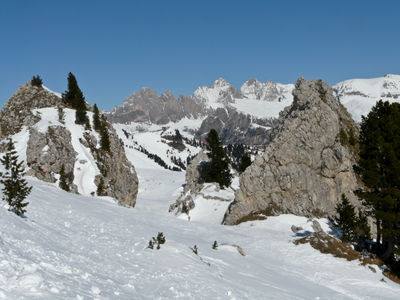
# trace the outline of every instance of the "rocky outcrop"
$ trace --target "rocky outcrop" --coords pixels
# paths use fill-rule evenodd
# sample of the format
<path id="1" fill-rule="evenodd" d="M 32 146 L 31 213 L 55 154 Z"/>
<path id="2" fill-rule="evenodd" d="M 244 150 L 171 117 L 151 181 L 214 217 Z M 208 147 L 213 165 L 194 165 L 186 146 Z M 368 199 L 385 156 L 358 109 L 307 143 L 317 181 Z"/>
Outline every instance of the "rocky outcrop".
<path id="1" fill-rule="evenodd" d="M 169 210 L 170 212 L 174 211 L 176 214 L 181 213 L 187 213 L 195 207 L 194 199 L 193 197 L 201 191 L 204 182 L 201 179 L 201 174 L 202 170 L 201 166 L 209 161 L 209 159 L 207 155 L 202 149 L 193 160 L 187 165 L 185 181 L 186 183 L 183 191 L 175 203 L 171 204 Z"/>
<path id="2" fill-rule="evenodd" d="M 271 142 L 266 148 L 265 153 L 261 156 L 257 157 L 253 163 L 240 177 L 240 189 L 236 192 L 235 199 L 226 213 L 224 220 L 224 224 L 239 224 L 244 218 L 254 214 L 276 215 L 283 213 L 289 213 L 306 216 L 323 216 L 335 214 L 335 208 L 343 192 L 355 205 L 357 201 L 352 191 L 360 187 L 352 167 L 355 162 L 355 158 L 350 146 L 341 141 L 341 132 L 348 133 L 352 130 L 357 133 L 357 127 L 346 110 L 336 99 L 331 88 L 319 79 L 309 82 L 301 77 L 296 84 L 293 104 L 283 110 L 280 114 L 277 126 L 273 128 L 269 134 Z"/>
<path id="3" fill-rule="evenodd" d="M 49 182 L 57 182 L 56 174 L 59 174 L 63 165 L 67 177 L 73 192 L 77 192 L 77 187 L 72 184 L 74 176 L 74 166 L 77 154 L 72 145 L 70 132 L 64 127 L 60 126 L 49 126 L 46 133 L 42 133 L 34 128 L 30 128 L 29 133 L 29 139 L 27 145 L 27 149 L 26 153 L 28 170 L 27 175 L 36 177 L 41 180 Z"/>
<path id="4" fill-rule="evenodd" d="M 126 158 L 124 146 L 111 125 L 107 123 L 110 143 L 110 152 L 105 152 L 100 150 L 98 138 L 98 133 L 93 130 L 85 130 L 83 126 L 74 124 L 75 112 L 65 108 L 60 96 L 44 87 L 36 87 L 28 83 L 21 86 L 4 106 L 0 114 L 1 137 L 12 136 L 22 130 L 26 131 L 27 138 L 25 140 L 25 132 L 17 141 L 20 149 L 26 149 L 27 174 L 48 182 L 58 182 L 62 164 L 72 192 L 94 193 L 102 177 L 105 187 L 104 194 L 116 198 L 121 205 L 134 206 L 138 190 L 138 179 L 134 167 Z M 70 118 L 65 123 L 57 113 L 57 106 L 65 114 L 67 110 Z M 74 178 L 80 178 L 79 186 L 87 185 L 91 187 L 82 191 L 74 183 Z M 93 182 L 88 182 L 100 170 L 102 174 L 97 175 Z M 69 126 L 75 126 L 74 130 Z M 90 118 L 92 113 L 88 112 Z"/>
<path id="5" fill-rule="evenodd" d="M 159 96 L 155 91 L 148 88 L 142 88 L 139 93 L 135 92 L 124 101 L 123 106 L 116 106 L 111 112 L 107 114 L 107 118 L 112 122 L 117 123 L 140 122 L 149 122 L 157 124 L 166 124 L 171 121 L 175 122 L 185 117 L 196 117 L 202 113 L 202 109 L 191 97 L 181 96 L 177 99 L 168 91 Z"/>
<path id="6" fill-rule="evenodd" d="M 119 139 L 117 134 L 113 127 L 108 123 L 108 129 L 110 141 L 110 152 L 105 152 L 98 149 L 97 144 L 97 140 L 95 136 L 90 134 L 85 135 L 85 139 L 82 143 L 86 142 L 93 156 L 97 160 L 97 165 L 102 175 L 97 175 L 95 179 L 96 186 L 100 183 L 100 179 L 103 178 L 105 188 L 104 193 L 118 200 L 121 205 L 130 206 L 135 206 L 138 189 L 138 178 L 134 167 L 127 159 L 125 153 L 123 142 Z"/>
<path id="7" fill-rule="evenodd" d="M 62 102 L 61 98 L 54 93 L 43 87 L 32 86 L 30 81 L 22 85 L 21 85 L 17 91 L 4 105 L 0 114 L 0 138 L 19 132 L 22 126 L 31 126 L 40 120 L 39 116 L 35 115 L 34 109 L 56 106 L 61 104 Z"/>

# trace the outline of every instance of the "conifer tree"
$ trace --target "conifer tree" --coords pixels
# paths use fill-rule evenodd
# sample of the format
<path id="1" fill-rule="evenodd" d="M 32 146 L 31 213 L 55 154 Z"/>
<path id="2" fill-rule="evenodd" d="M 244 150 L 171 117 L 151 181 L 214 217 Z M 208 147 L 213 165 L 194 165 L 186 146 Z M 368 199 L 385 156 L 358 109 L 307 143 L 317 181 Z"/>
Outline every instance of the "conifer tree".
<path id="1" fill-rule="evenodd" d="M 97 187 L 97 192 L 96 192 L 98 196 L 105 196 L 105 191 L 104 193 L 105 185 L 103 177 L 101 177 L 99 183 Z"/>
<path id="2" fill-rule="evenodd" d="M 211 161 L 205 166 L 204 178 L 205 182 L 218 182 L 221 188 L 230 186 L 232 177 L 230 173 L 229 164 L 229 160 L 224 149 L 223 149 L 221 141 L 216 130 L 215 129 L 211 129 L 206 139 L 210 151 L 207 154 Z"/>
<path id="3" fill-rule="evenodd" d="M 23 179 L 24 174 L 23 161 L 18 162 L 18 156 L 14 146 L 13 142 L 10 138 L 7 147 L 7 151 L 4 156 L 0 160 L 1 164 L 3 165 L 6 171 L 4 174 L 0 174 L 1 178 L 0 181 L 4 186 L 2 190 L 3 192 L 3 200 L 9 204 L 9 210 L 20 216 L 26 212 L 25 208 L 29 203 L 24 201 L 31 191 L 33 187 L 29 187 L 25 179 Z"/>
<path id="4" fill-rule="evenodd" d="M 60 170 L 59 187 L 62 189 L 68 192 L 70 191 L 70 189 L 69 185 L 67 181 L 67 177 L 65 173 L 65 167 L 63 163 Z"/>
<path id="5" fill-rule="evenodd" d="M 399 251 L 400 243 L 400 104 L 379 101 L 372 109 L 367 117 L 362 118 L 359 142 L 360 149 L 358 165 L 355 169 L 359 174 L 366 188 L 355 192 L 362 199 L 376 221 L 377 229 L 377 243 L 378 253 L 383 260 L 390 264 L 394 258 L 394 253 Z"/>
<path id="6" fill-rule="evenodd" d="M 342 193 L 342 202 L 336 206 L 336 210 L 339 216 L 334 219 L 335 225 L 342 231 L 342 235 L 341 239 L 345 242 L 351 242 L 355 241 L 356 215 L 354 207 L 349 201 L 346 196 Z"/>
<path id="7" fill-rule="evenodd" d="M 35 76 L 34 75 L 31 81 L 31 85 L 34 86 L 38 87 L 42 87 L 43 82 L 39 75 Z"/>
<path id="8" fill-rule="evenodd" d="M 94 127 L 95 131 L 100 132 L 101 128 L 101 122 L 99 112 L 99 108 L 98 110 L 97 104 L 94 104 L 93 109 L 94 114 L 93 115 L 93 129 Z"/>
<path id="9" fill-rule="evenodd" d="M 241 159 L 239 166 L 239 172 L 241 173 L 245 171 L 247 167 L 251 165 L 251 159 L 249 155 L 248 154 L 244 154 Z"/>
<path id="10" fill-rule="evenodd" d="M 85 99 L 82 92 L 79 87 L 75 76 L 70 72 L 68 76 L 68 89 L 62 96 L 64 102 L 68 105 L 75 109 L 76 109 L 76 116 L 75 123 L 80 124 L 85 124 L 86 120 L 88 119 L 86 113 L 86 106 Z"/>
<path id="11" fill-rule="evenodd" d="M 106 117 L 103 114 L 101 117 L 100 140 L 100 149 L 103 151 L 110 152 L 110 143 L 108 129 L 108 125 Z"/>

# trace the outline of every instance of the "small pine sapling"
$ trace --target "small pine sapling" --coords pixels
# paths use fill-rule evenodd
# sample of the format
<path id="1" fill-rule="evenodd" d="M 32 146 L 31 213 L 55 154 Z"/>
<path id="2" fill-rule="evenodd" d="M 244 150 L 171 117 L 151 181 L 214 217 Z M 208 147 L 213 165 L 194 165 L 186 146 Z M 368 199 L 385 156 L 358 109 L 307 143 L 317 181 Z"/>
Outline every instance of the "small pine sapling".
<path id="1" fill-rule="evenodd" d="M 198 255 L 198 249 L 197 245 L 194 245 L 194 247 L 190 249 L 192 250 L 194 254 Z"/>
<path id="2" fill-rule="evenodd" d="M 217 241 L 214 241 L 212 248 L 212 249 L 217 250 L 218 246 L 218 245 Z"/>
<path id="3" fill-rule="evenodd" d="M 59 185 L 60 188 L 68 192 L 70 191 L 70 189 L 69 185 L 67 181 L 67 177 L 65 173 L 65 168 L 64 164 L 62 164 L 60 172 Z"/>
<path id="4" fill-rule="evenodd" d="M 3 200 L 7 202 L 9 206 L 9 210 L 14 212 L 16 215 L 21 216 L 26 212 L 25 207 L 30 203 L 26 202 L 23 202 L 31 192 L 32 188 L 28 186 L 26 180 L 22 178 L 25 174 L 24 172 L 23 161 L 19 162 L 18 161 L 19 158 L 13 142 L 10 138 L 7 147 L 7 151 L 4 155 L 0 160 L 6 171 L 5 174 L 1 173 L 0 183 L 4 186 L 2 190 L 3 194 Z"/>
<path id="5" fill-rule="evenodd" d="M 65 124 L 65 113 L 62 106 L 58 106 L 57 108 L 58 112 L 58 119 L 61 124 Z"/>

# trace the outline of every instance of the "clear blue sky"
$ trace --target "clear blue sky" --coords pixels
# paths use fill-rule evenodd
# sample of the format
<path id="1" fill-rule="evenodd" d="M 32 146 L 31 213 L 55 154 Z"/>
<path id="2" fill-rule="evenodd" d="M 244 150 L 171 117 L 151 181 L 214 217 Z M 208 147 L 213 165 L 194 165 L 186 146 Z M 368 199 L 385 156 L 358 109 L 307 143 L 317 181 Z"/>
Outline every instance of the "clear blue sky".
<path id="1" fill-rule="evenodd" d="M 350 78 L 380 77 L 387 73 L 400 73 L 400 1 L 379 1 L 373 0 L 349 1 L 253 1 L 215 0 L 107 1 L 5 0 L 0 2 L 0 107 L 15 92 L 19 85 L 29 80 L 35 74 L 39 74 L 49 88 L 59 92 L 65 91 L 68 71 L 74 73 L 85 96 L 90 103 L 98 103 L 100 108 L 110 109 L 144 85 L 161 92 L 170 89 L 174 95 L 191 94 L 199 85 L 208 85 L 221 76 L 238 87 L 249 78 L 256 78 L 262 81 L 269 80 L 292 84 L 300 75 L 308 79 L 321 78 L 331 84 Z"/>

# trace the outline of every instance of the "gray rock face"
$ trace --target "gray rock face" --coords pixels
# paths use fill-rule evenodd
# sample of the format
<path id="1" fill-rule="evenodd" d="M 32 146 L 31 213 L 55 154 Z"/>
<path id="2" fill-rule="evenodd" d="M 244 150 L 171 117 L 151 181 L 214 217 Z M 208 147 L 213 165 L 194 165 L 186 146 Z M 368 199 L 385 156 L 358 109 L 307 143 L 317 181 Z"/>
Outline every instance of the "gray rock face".
<path id="1" fill-rule="evenodd" d="M 33 128 L 30 129 L 30 131 L 26 154 L 27 156 L 27 166 L 30 168 L 26 175 L 34 176 L 41 180 L 49 182 L 56 182 L 55 174 L 59 174 L 62 166 L 64 164 L 65 173 L 71 183 L 74 177 L 74 166 L 77 154 L 71 143 L 71 134 L 67 129 L 61 126 L 50 126 L 46 133 L 42 133 Z M 71 185 L 71 189 L 73 192 L 77 192 L 77 188 L 75 185 Z"/>
<path id="2" fill-rule="evenodd" d="M 138 178 L 134 166 L 127 160 L 123 144 L 113 127 L 108 123 L 108 129 L 110 141 L 110 151 L 109 153 L 101 151 L 96 147 L 97 142 L 95 137 L 89 134 L 85 136 L 85 140 L 93 156 L 97 160 L 97 164 L 102 174 L 97 176 L 95 180 L 96 185 L 98 185 L 102 176 L 105 184 L 105 194 L 118 200 L 121 205 L 134 207 L 135 205 L 138 191 Z"/>
<path id="3" fill-rule="evenodd" d="M 196 117 L 202 113 L 202 109 L 191 97 L 181 96 L 177 99 L 168 91 L 159 96 L 155 91 L 148 88 L 142 88 L 140 93 L 135 92 L 125 100 L 122 107 L 117 106 L 106 116 L 110 121 L 115 123 L 138 122 L 149 122 L 157 124 L 165 124 L 171 121 L 177 121 L 187 116 L 191 116 Z"/>
<path id="4" fill-rule="evenodd" d="M 30 82 L 28 82 L 23 85 L 21 85 L 17 91 L 5 104 L 0 114 L 0 138 L 19 132 L 22 126 L 31 126 L 40 120 L 40 117 L 34 115 L 32 109 L 49 107 L 61 105 L 62 101 L 58 96 L 42 87 L 32 86 Z"/>
<path id="5" fill-rule="evenodd" d="M 206 139 L 205 138 L 211 129 L 216 129 L 218 133 L 224 145 L 225 144 L 235 144 L 258 145 L 266 145 L 269 141 L 267 131 L 276 123 L 276 119 L 257 119 L 239 112 L 234 109 L 228 107 L 226 108 L 218 108 L 214 111 L 210 113 L 208 117 L 203 121 L 197 133 L 197 136 L 202 139 Z"/>
<path id="6" fill-rule="evenodd" d="M 240 188 L 236 193 L 234 202 L 229 207 L 224 219 L 224 224 L 238 224 L 244 217 L 254 214 L 263 213 L 267 215 L 274 215 L 285 213 L 307 216 L 334 215 L 336 204 L 340 201 L 342 192 L 356 205 L 357 200 L 352 191 L 359 187 L 357 180 L 352 167 L 355 162 L 354 156 L 349 146 L 341 144 L 339 133 L 341 128 L 348 133 L 351 127 L 357 133 L 357 127 L 346 110 L 337 100 L 334 96 L 331 87 L 320 80 L 314 80 L 310 82 L 300 78 L 295 85 L 293 104 L 281 111 L 277 126 L 273 128 L 269 134 L 271 142 L 266 148 L 264 155 L 257 157 L 251 166 L 240 176 Z"/>

